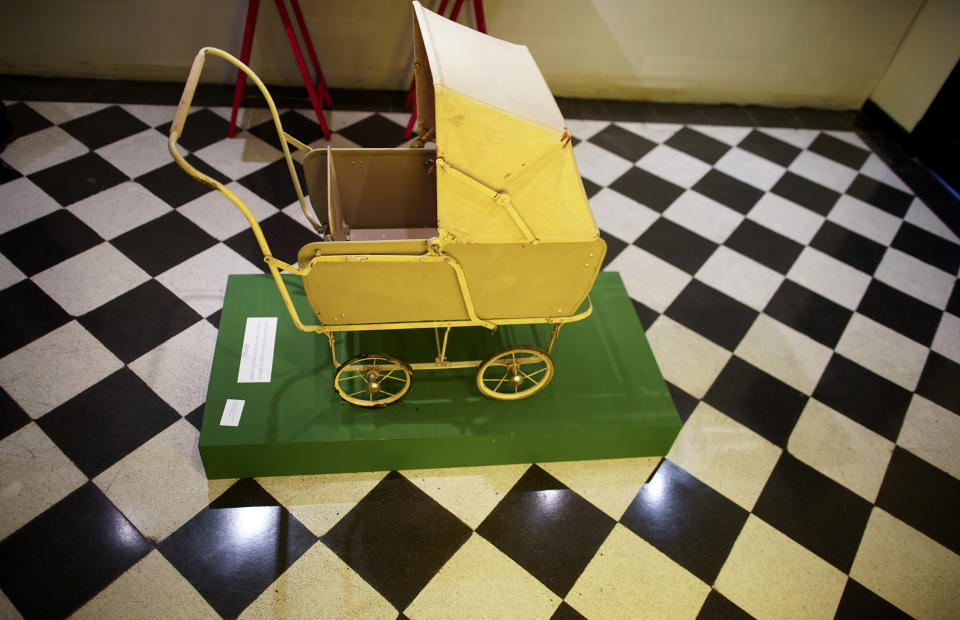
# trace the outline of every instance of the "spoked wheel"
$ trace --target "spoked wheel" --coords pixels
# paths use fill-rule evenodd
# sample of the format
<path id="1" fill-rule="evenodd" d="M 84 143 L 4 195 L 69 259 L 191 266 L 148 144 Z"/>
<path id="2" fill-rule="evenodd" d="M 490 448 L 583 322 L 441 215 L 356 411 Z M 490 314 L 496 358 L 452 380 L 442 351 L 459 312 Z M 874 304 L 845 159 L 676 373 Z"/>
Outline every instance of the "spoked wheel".
<path id="1" fill-rule="evenodd" d="M 495 353 L 482 363 L 476 375 L 477 386 L 483 395 L 500 400 L 517 400 L 529 397 L 541 391 L 552 379 L 554 372 L 553 362 L 546 352 L 538 348 L 530 346 L 518 346 L 504 349 Z"/>
<path id="2" fill-rule="evenodd" d="M 397 358 L 384 354 L 364 354 L 348 360 L 339 367 L 334 377 L 334 387 L 341 398 L 351 404 L 363 407 L 384 407 L 401 399 L 410 390 L 412 370 L 408 364 Z"/>

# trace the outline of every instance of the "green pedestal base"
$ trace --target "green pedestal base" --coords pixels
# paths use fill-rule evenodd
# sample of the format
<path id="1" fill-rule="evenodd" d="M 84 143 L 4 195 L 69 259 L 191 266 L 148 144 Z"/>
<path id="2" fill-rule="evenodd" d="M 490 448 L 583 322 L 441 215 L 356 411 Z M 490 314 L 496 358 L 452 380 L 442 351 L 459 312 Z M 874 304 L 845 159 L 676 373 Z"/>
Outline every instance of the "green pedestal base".
<path id="1" fill-rule="evenodd" d="M 495 401 L 481 396 L 474 382 L 475 369 L 415 371 L 411 391 L 400 403 L 381 409 L 364 409 L 344 403 L 332 387 L 333 369 L 326 338 L 295 330 L 270 275 L 234 275 L 229 277 L 198 447 L 208 478 L 223 478 L 445 467 L 665 455 L 682 425 L 618 273 L 601 273 L 591 294 L 595 313 L 588 319 L 562 327 L 552 353 L 557 373 L 545 390 L 529 399 L 513 402 Z M 337 355 L 340 361 L 361 353 L 386 352 L 409 362 L 434 361 L 433 329 L 346 333 L 337 336 Z M 521 325 L 490 331 L 483 328 L 453 328 L 447 352 L 450 360 L 482 359 L 504 346 L 530 344 L 546 348 L 550 326 Z M 279 317 L 271 383 L 236 383 L 246 318 Z M 227 398 L 246 401 L 238 427 L 219 425 Z M 313 317 L 297 276 L 285 279 L 302 318 Z"/>

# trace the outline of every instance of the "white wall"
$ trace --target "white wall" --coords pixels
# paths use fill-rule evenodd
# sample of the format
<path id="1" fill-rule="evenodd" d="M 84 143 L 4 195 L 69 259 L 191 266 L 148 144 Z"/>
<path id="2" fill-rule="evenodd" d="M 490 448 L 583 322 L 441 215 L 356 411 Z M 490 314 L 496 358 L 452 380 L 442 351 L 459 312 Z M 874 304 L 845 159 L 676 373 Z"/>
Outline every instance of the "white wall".
<path id="1" fill-rule="evenodd" d="M 900 48 L 870 98 L 905 129 L 911 132 L 923 115 L 960 58 L 960 3 L 956 0 L 927 0 L 908 31 Z"/>
<path id="2" fill-rule="evenodd" d="M 565 96 L 680 101 L 753 103 L 857 109 L 874 89 L 923 0 L 485 0 L 488 29 L 495 36 L 528 45 L 555 93 Z M 30 0 L 4 3 L 0 25 L 0 73 L 148 79 L 182 81 L 195 51 L 205 44 L 239 52 L 246 3 L 241 0 Z M 404 0 L 301 0 L 328 83 L 335 87 L 404 89 L 410 77 L 410 9 Z M 269 83 L 298 84 L 300 79 L 273 2 L 263 0 L 251 64 Z M 210 62 L 204 80 L 230 82 L 235 72 Z M 472 3 L 467 1 L 461 21 L 472 23 Z"/>

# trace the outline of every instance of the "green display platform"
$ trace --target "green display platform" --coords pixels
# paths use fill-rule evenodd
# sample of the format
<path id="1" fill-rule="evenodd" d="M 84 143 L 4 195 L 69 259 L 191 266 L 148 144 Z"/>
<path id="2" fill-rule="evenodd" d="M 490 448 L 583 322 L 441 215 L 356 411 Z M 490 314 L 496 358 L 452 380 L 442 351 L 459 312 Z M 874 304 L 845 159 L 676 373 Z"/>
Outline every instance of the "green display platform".
<path id="1" fill-rule="evenodd" d="M 332 385 L 333 369 L 326 337 L 296 331 L 270 275 L 231 275 L 228 281 L 198 447 L 208 478 L 242 477 L 445 467 L 665 455 L 682 425 L 618 273 L 601 273 L 591 295 L 595 312 L 588 319 L 562 327 L 552 353 L 557 373 L 545 390 L 529 399 L 513 402 L 495 401 L 481 396 L 474 382 L 475 369 L 414 371 L 412 391 L 401 402 L 378 410 L 348 405 L 337 396 Z M 433 329 L 345 333 L 337 336 L 337 356 L 341 362 L 360 353 L 385 352 L 410 362 L 434 361 Z M 531 344 L 546 348 L 550 325 L 502 327 L 492 333 L 484 328 L 451 329 L 448 351 L 450 360 L 483 359 L 503 346 Z M 237 383 L 239 363 L 247 317 L 278 317 L 272 376 L 270 383 Z M 298 276 L 285 279 L 302 318 L 313 318 Z M 220 425 L 227 399 L 245 400 L 239 426 Z"/>

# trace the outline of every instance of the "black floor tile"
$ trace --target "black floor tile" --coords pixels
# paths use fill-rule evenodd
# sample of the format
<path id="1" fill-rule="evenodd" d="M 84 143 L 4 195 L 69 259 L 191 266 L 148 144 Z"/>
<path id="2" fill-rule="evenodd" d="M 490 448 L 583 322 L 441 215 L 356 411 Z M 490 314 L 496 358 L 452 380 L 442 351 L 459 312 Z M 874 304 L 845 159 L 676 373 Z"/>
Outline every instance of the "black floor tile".
<path id="1" fill-rule="evenodd" d="M 859 170 L 869 156 L 869 152 L 844 141 L 827 134 L 822 133 L 807 147 L 811 151 L 854 169 Z"/>
<path id="2" fill-rule="evenodd" d="M 753 617 L 728 600 L 716 590 L 711 590 L 699 612 L 696 620 L 751 620 Z"/>
<path id="3" fill-rule="evenodd" d="M 731 147 L 729 145 L 687 127 L 683 127 L 664 143 L 670 146 L 684 152 L 710 164 L 715 164 Z"/>
<path id="4" fill-rule="evenodd" d="M 126 181 L 128 177 L 96 153 L 91 152 L 29 175 L 28 178 L 64 207 Z"/>
<path id="5" fill-rule="evenodd" d="M 854 559 L 872 507 L 869 502 L 800 461 L 785 451 L 777 463 L 753 509 L 754 514 L 829 562 L 844 573 L 849 572 Z"/>
<path id="6" fill-rule="evenodd" d="M 960 553 L 960 528 L 956 527 L 957 517 L 960 512 L 960 480 L 898 446 L 894 451 L 876 501 L 876 505 L 956 553 Z"/>
<path id="7" fill-rule="evenodd" d="M 8 395 L 6 391 L 0 388 L 0 440 L 23 427 L 31 421 L 29 415 Z"/>
<path id="8" fill-rule="evenodd" d="M 616 125 L 611 125 L 591 137 L 588 141 L 618 155 L 631 162 L 635 162 L 657 146 L 656 143 L 631 132 Z"/>
<path id="9" fill-rule="evenodd" d="M 698 192 L 745 215 L 749 212 L 765 193 L 750 185 L 712 168 L 708 173 L 701 178 L 692 188 Z"/>
<path id="10" fill-rule="evenodd" d="M 716 249 L 717 245 L 710 241 L 664 218 L 660 218 L 643 233 L 633 244 L 692 274 L 696 273 Z"/>
<path id="11" fill-rule="evenodd" d="M 174 162 L 172 162 L 134 179 L 172 207 L 176 208 L 214 190 L 209 186 L 191 177 Z M 231 180 L 198 158 L 191 154 L 185 158 L 191 165 L 201 172 L 224 184 Z M 287 182 L 291 183 L 288 176 Z"/>
<path id="12" fill-rule="evenodd" d="M 752 325 L 758 313 L 740 302 L 695 279 L 688 284 L 667 309 L 665 314 L 728 350 L 734 350 Z"/>
<path id="13" fill-rule="evenodd" d="M 150 551 L 153 546 L 92 483 L 88 482 L 8 537 L 0 543 L 0 587 L 19 612 L 28 618 L 64 617 L 77 609 Z"/>
<path id="14" fill-rule="evenodd" d="M 777 445 L 785 447 L 788 439 L 807 402 L 805 395 L 739 358 L 734 355 L 728 362 L 707 393 L 704 399 L 707 403 L 728 415 Z"/>
<path id="15" fill-rule="evenodd" d="M 470 537 L 471 529 L 399 473 L 391 472 L 333 527 L 322 539 L 327 546 L 399 610 L 405 609 L 436 573 Z"/>
<path id="16" fill-rule="evenodd" d="M 638 319 L 639 319 L 644 330 L 649 330 L 652 325 L 659 316 L 659 313 L 636 300 L 632 300 Z"/>
<path id="17" fill-rule="evenodd" d="M 791 172 L 787 171 L 770 191 L 821 215 L 827 216 L 839 198 L 840 194 L 832 190 Z"/>
<path id="18" fill-rule="evenodd" d="M 13 139 L 25 136 L 36 131 L 52 126 L 51 122 L 25 103 L 19 102 L 5 107 L 5 114 L 8 121 L 13 125 L 14 131 Z"/>
<path id="19" fill-rule="evenodd" d="M 603 187 L 593 182 L 588 179 L 581 177 L 581 180 L 583 184 L 586 196 L 589 198 L 591 198 L 599 192 Z"/>
<path id="20" fill-rule="evenodd" d="M 620 520 L 622 524 L 708 584 L 713 584 L 748 516 L 748 512 L 668 460 L 664 460 L 653 477 L 641 489 Z"/>
<path id="21" fill-rule="evenodd" d="M 685 392 L 685 391 L 674 385 L 668 381 L 665 381 L 675 406 L 682 422 L 686 422 L 692 414 L 699 402 L 699 400 Z"/>
<path id="22" fill-rule="evenodd" d="M 297 253 L 304 245 L 318 240 L 317 235 L 306 229 L 283 213 L 277 213 L 259 223 L 264 235 L 270 245 L 270 249 L 274 256 L 291 264 L 296 264 Z M 266 272 L 268 269 L 261 250 L 252 231 L 248 228 L 225 241 L 226 245 L 251 262 Z"/>
<path id="23" fill-rule="evenodd" d="M 160 398 L 128 368 L 123 368 L 43 416 L 36 422 L 89 479 L 95 477 L 174 422 L 180 419 L 179 414 Z"/>
<path id="24" fill-rule="evenodd" d="M 910 392 L 838 354 L 834 353 L 825 369 L 814 392 L 813 397 L 857 422 L 892 441 L 897 439 L 911 396 Z"/>
<path id="25" fill-rule="evenodd" d="M 178 144 L 191 151 L 197 151 L 227 137 L 230 125 L 228 121 L 205 107 L 191 112 L 186 118 Z M 156 128 L 165 136 L 168 136 L 173 122 L 169 122 Z"/>
<path id="26" fill-rule="evenodd" d="M 219 325 L 221 316 L 222 309 L 216 311 L 212 314 L 206 317 L 205 317 L 208 322 L 216 328 L 219 329 Z"/>
<path id="27" fill-rule="evenodd" d="M 89 148 L 93 150 L 140 132 L 150 127 L 119 106 L 111 106 L 88 115 L 70 120 L 59 126 Z"/>
<path id="28" fill-rule="evenodd" d="M 12 352 L 57 328 L 67 323 L 70 319 L 70 315 L 48 296 L 31 280 L 24 280 L 0 292 L 0 346 L 0 358 Z"/>
<path id="29" fill-rule="evenodd" d="M 787 273 L 802 251 L 802 245 L 746 218 L 723 244 L 783 274 Z"/>
<path id="30" fill-rule="evenodd" d="M 886 250 L 885 246 L 835 224 L 830 221 L 825 221 L 811 242 L 811 246 L 868 274 L 872 274 L 881 261 Z"/>
<path id="31" fill-rule="evenodd" d="M 300 113 L 291 110 L 279 115 L 284 132 L 299 140 L 305 144 L 309 144 L 324 137 L 319 123 L 308 119 Z M 271 119 L 247 131 L 279 150 L 283 150 L 277 134 L 275 123 Z"/>
<path id="32" fill-rule="evenodd" d="M 763 311 L 772 317 L 823 344 L 831 348 L 835 347 L 852 315 L 851 311 L 829 300 L 786 278 Z"/>
<path id="33" fill-rule="evenodd" d="M 849 578 L 838 606 L 834 620 L 856 620 L 869 619 L 896 620 L 908 620 L 912 617 L 903 612 L 851 578 Z"/>
<path id="34" fill-rule="evenodd" d="M 404 134 L 405 128 L 379 114 L 373 114 L 372 116 L 340 130 L 337 133 L 364 148 L 388 148 L 397 147 L 405 141 Z"/>
<path id="35" fill-rule="evenodd" d="M 960 269 L 960 246 L 928 232 L 905 221 L 892 242 L 891 246 L 936 267 L 955 275 Z"/>
<path id="36" fill-rule="evenodd" d="M 243 478 L 159 545 L 160 551 L 221 616 L 235 617 L 264 591 L 267 587 L 316 542 L 316 537 L 252 479 Z"/>
<path id="37" fill-rule="evenodd" d="M 565 596 L 613 528 L 615 521 L 536 465 L 532 465 L 476 530 L 481 535 L 543 583 L 561 598 Z"/>
<path id="38" fill-rule="evenodd" d="M 103 239 L 85 224 L 66 210 L 59 210 L 12 230 L 0 236 L 0 252 L 27 276 L 31 276 L 85 251 L 101 243 Z"/>
<path id="39" fill-rule="evenodd" d="M 684 189 L 646 171 L 636 167 L 633 167 L 625 173 L 610 185 L 611 188 L 630 198 L 659 212 L 663 212 L 667 208 L 683 193 Z"/>
<path id="40" fill-rule="evenodd" d="M 202 422 L 205 405 L 200 405 L 194 410 L 185 416 L 183 417 L 190 423 L 199 431 L 202 429 Z"/>
<path id="41" fill-rule="evenodd" d="M 612 235 L 600 229 L 600 235 L 606 244 L 606 251 L 602 265 L 602 268 L 606 268 L 610 263 L 613 260 L 627 247 L 627 243 Z"/>
<path id="42" fill-rule="evenodd" d="M 281 209 L 298 200 L 291 176 L 285 159 L 280 159 L 236 181 L 274 206 Z M 303 189 L 305 186 L 302 168 L 298 162 L 293 162 Z"/>
<path id="43" fill-rule="evenodd" d="M 125 363 L 130 363 L 203 318 L 179 298 L 155 280 L 150 280 L 81 317 L 79 321 L 85 328 Z M 144 329 L 145 324 L 151 328 Z"/>
<path id="44" fill-rule="evenodd" d="M 785 167 L 789 166 L 802 151 L 795 146 L 782 141 L 762 131 L 754 130 L 743 140 L 739 143 L 738 147 Z"/>
<path id="45" fill-rule="evenodd" d="M 0 158 L 0 185 L 7 183 L 23 176 L 23 175 Z"/>
<path id="46" fill-rule="evenodd" d="M 549 620 L 586 620 L 586 618 L 563 600 L 560 605 L 555 611 Z"/>
<path id="47" fill-rule="evenodd" d="M 946 307 L 946 310 L 950 312 L 956 316 L 960 316 L 960 280 L 956 281 L 950 298 Z"/>
<path id="48" fill-rule="evenodd" d="M 872 280 L 860 302 L 858 312 L 878 322 L 927 346 L 931 344 L 938 328 L 942 314 L 940 310 L 878 280 Z"/>
<path id="49" fill-rule="evenodd" d="M 158 275 L 210 247 L 216 244 L 216 240 L 202 229 L 180 213 L 173 211 L 114 238 L 110 243 L 152 276 Z"/>
<path id="50" fill-rule="evenodd" d="M 868 203 L 901 218 L 905 216 L 914 197 L 895 188 L 860 174 L 855 179 L 845 193 Z"/>
<path id="51" fill-rule="evenodd" d="M 923 371 L 916 390 L 917 393 L 960 415 L 960 388 L 960 365 L 934 351 L 930 351 Z"/>

